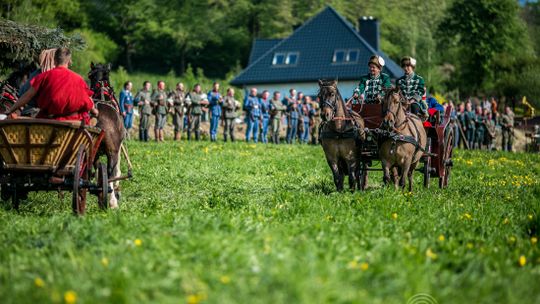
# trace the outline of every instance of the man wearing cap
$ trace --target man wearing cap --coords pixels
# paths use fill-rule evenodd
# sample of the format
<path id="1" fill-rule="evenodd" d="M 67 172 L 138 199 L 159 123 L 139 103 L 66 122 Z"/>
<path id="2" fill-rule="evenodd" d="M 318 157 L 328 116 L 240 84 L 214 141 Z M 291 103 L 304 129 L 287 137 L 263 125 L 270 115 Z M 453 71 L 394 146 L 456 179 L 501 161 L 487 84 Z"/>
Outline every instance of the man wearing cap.
<path id="1" fill-rule="evenodd" d="M 422 97 L 424 96 L 425 92 L 425 83 L 422 77 L 415 73 L 416 63 L 416 59 L 409 57 L 403 57 L 401 60 L 401 66 L 404 70 L 405 74 L 396 81 L 397 85 L 403 93 L 405 97 L 410 103 L 410 109 L 411 113 L 421 116 L 426 117 L 427 115 L 428 106 Z"/>
<path id="2" fill-rule="evenodd" d="M 376 103 L 380 103 L 385 94 L 384 90 L 392 87 L 390 78 L 387 74 L 382 72 L 385 62 L 383 58 L 376 55 L 372 55 L 368 63 L 369 69 L 370 72 L 366 75 L 361 77 L 358 87 L 353 91 L 353 97 L 356 101 L 359 99 L 365 103 L 371 104 Z"/>

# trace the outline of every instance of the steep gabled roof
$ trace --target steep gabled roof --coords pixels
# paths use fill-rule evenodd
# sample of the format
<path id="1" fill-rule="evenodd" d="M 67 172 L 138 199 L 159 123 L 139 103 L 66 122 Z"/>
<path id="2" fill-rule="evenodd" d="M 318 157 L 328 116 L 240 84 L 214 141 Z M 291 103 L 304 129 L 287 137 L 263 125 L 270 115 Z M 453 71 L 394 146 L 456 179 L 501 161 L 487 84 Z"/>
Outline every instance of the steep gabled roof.
<path id="1" fill-rule="evenodd" d="M 324 78 L 328 79 L 355 80 L 368 72 L 367 63 L 371 55 L 377 54 L 383 57 L 386 62 L 384 71 L 394 78 L 401 76 L 402 72 L 399 66 L 383 53 L 372 48 L 358 33 L 355 28 L 332 8 L 328 6 L 317 15 L 313 17 L 296 30 L 291 36 L 282 40 L 264 40 L 260 43 L 254 42 L 249 64 L 230 84 L 238 85 L 268 83 L 309 82 Z M 332 63 L 332 58 L 336 49 L 359 49 L 359 57 L 357 63 Z M 272 66 L 273 55 L 278 52 L 299 52 L 297 64 L 293 66 Z M 263 47 L 269 47 L 264 53 Z"/>
<path id="2" fill-rule="evenodd" d="M 255 39 L 253 42 L 251 51 L 248 65 L 252 64 L 254 61 L 263 55 L 269 50 L 271 49 L 279 43 L 282 39 Z"/>

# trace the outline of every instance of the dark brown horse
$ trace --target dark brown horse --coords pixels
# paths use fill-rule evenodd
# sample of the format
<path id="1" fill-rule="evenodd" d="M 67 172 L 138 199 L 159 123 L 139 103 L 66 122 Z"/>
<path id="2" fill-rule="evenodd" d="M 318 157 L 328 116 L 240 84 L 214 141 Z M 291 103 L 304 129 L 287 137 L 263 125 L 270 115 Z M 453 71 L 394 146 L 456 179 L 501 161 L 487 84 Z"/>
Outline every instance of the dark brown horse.
<path id="1" fill-rule="evenodd" d="M 105 135 L 100 148 L 99 154 L 105 154 L 107 158 L 107 168 L 109 179 L 119 178 L 121 174 L 120 169 L 120 153 L 123 148 L 122 143 L 126 136 L 126 132 L 121 115 L 118 110 L 119 109 L 113 88 L 109 83 L 110 65 L 96 64 L 91 63 L 91 72 L 88 75 L 91 82 L 91 88 L 94 93 L 93 98 L 95 105 L 99 112 L 98 119 L 96 126 L 103 130 Z M 113 190 L 109 203 L 111 208 L 117 208 L 119 195 L 119 181 L 111 182 L 110 186 Z M 132 172 L 128 172 L 129 177 Z M 124 155 L 127 156 L 127 151 Z"/>
<path id="2" fill-rule="evenodd" d="M 349 187 L 351 191 L 355 191 L 356 186 L 360 187 L 358 158 L 360 150 L 359 146 L 365 138 L 364 123 L 361 117 L 348 109 L 337 87 L 337 81 L 329 81 L 319 80 L 319 92 L 318 96 L 320 104 L 322 121 L 319 137 L 326 156 L 327 161 L 332 171 L 335 185 L 338 191 L 342 191 L 345 175 L 349 176 Z"/>
<path id="3" fill-rule="evenodd" d="M 399 88 L 393 88 L 386 92 L 383 104 L 384 119 L 381 128 L 389 132 L 390 136 L 380 146 L 379 153 L 384 173 L 384 182 L 388 183 L 391 179 L 389 170 L 393 170 L 393 178 L 396 189 L 399 187 L 405 188 L 405 179 L 408 178 L 409 184 L 409 191 L 412 191 L 413 183 L 412 175 L 423 155 L 427 142 L 427 136 L 421 120 L 417 116 L 406 111 L 408 103 Z"/>

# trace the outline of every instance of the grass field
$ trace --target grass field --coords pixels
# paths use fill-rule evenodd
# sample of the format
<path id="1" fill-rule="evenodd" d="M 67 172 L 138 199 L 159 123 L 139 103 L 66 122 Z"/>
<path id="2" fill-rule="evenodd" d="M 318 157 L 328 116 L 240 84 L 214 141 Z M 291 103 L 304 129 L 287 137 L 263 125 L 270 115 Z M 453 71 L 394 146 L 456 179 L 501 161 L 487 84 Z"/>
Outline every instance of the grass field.
<path id="1" fill-rule="evenodd" d="M 336 193 L 321 147 L 304 146 L 169 142 L 164 144 L 129 142 L 136 178 L 123 184 L 123 200 L 120 210 L 100 212 L 93 197 L 86 216 L 80 218 L 71 215 L 69 192 L 63 200 L 54 193 L 32 194 L 18 214 L 6 204 L 0 211 L 0 302 L 7 303 L 404 303 L 417 294 L 429 294 L 439 303 L 540 303 L 540 253 L 538 241 L 540 224 L 540 155 L 456 151 L 450 188 L 439 190 L 435 179 L 428 190 L 422 189 L 420 173 L 416 175 L 414 194 L 381 187 L 381 174 L 372 175 L 370 188 L 364 193 Z"/>

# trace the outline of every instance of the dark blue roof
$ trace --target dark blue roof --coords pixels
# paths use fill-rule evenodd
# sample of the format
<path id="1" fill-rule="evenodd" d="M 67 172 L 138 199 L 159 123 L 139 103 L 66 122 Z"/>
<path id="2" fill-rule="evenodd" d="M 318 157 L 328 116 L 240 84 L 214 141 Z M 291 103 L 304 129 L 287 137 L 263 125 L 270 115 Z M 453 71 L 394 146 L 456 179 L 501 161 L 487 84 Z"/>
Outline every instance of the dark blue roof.
<path id="1" fill-rule="evenodd" d="M 383 57 L 387 63 L 383 70 L 393 78 L 399 78 L 403 73 L 400 67 L 381 51 L 377 51 L 360 36 L 354 26 L 348 22 L 332 8 L 328 6 L 321 12 L 296 29 L 292 35 L 282 40 L 257 39 L 253 44 L 249 65 L 230 83 L 234 85 L 258 84 L 267 83 L 309 82 L 321 79 L 356 80 L 361 76 L 368 73 L 367 63 L 373 54 L 377 54 Z M 335 49 L 359 49 L 359 57 L 357 63 L 331 63 Z M 299 52 L 297 64 L 293 66 L 272 66 L 273 55 L 278 52 Z"/>

